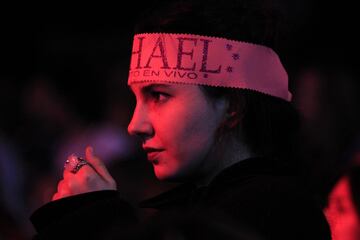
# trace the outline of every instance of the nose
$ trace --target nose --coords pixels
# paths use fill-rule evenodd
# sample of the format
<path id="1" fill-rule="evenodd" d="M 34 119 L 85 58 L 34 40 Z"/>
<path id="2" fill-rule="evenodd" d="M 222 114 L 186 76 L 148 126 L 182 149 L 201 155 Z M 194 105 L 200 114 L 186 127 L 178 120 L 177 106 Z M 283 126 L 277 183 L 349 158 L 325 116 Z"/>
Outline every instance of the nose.
<path id="1" fill-rule="evenodd" d="M 130 135 L 137 136 L 141 137 L 143 141 L 144 140 L 149 137 L 153 135 L 153 128 L 151 123 L 148 117 L 148 113 L 146 107 L 144 107 L 137 105 L 134 110 L 132 118 L 128 126 L 128 131 Z"/>

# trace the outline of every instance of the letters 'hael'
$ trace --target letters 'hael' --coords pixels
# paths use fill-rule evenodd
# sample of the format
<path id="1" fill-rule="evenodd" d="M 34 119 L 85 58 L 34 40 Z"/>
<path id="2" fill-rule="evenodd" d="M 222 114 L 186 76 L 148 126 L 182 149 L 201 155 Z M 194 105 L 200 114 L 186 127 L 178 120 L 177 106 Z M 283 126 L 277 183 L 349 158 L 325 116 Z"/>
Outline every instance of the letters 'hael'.
<path id="1" fill-rule="evenodd" d="M 248 89 L 264 93 L 273 96 L 281 98 L 287 101 L 291 101 L 291 94 L 288 90 L 288 76 L 277 54 L 270 48 L 260 45 L 221 38 L 187 34 L 151 33 L 139 34 L 134 36 L 133 47 L 128 82 L 129 85 L 139 82 L 151 82 L 196 84 L 220 87 L 227 87 Z"/>

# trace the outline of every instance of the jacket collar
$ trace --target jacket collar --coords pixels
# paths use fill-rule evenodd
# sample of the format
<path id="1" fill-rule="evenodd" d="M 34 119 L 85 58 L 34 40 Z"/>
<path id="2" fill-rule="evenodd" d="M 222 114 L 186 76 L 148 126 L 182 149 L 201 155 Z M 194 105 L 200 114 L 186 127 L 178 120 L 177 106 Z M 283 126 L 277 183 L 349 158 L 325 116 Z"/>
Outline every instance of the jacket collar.
<path id="1" fill-rule="evenodd" d="M 204 187 L 198 187 L 192 183 L 184 183 L 170 190 L 143 201 L 139 205 L 143 208 L 151 208 L 160 209 L 167 208 L 171 206 L 182 206 L 191 202 L 192 204 L 198 198 L 210 191 L 214 190 L 225 185 L 235 182 L 243 181 L 257 175 L 289 175 L 289 169 L 279 166 L 273 158 L 255 157 L 240 161 L 228 167 L 221 172 L 212 180 L 208 186 Z"/>

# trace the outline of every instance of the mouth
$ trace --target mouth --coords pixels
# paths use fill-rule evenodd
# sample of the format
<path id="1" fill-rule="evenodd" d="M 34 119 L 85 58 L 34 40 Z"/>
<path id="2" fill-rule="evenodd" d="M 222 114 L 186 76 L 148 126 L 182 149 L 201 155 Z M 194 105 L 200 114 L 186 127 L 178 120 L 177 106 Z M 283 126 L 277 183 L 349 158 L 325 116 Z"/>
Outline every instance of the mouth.
<path id="1" fill-rule="evenodd" d="M 157 151 L 155 152 L 153 152 L 147 153 L 147 157 L 149 161 L 156 165 L 157 164 L 159 163 L 158 159 L 159 157 L 159 153 L 161 152 Z"/>
<path id="2" fill-rule="evenodd" d="M 159 163 L 158 158 L 159 158 L 159 154 L 163 151 L 165 150 L 163 149 L 148 148 L 144 148 L 144 150 L 147 154 L 147 159 L 151 162 L 156 165 L 157 164 Z"/>

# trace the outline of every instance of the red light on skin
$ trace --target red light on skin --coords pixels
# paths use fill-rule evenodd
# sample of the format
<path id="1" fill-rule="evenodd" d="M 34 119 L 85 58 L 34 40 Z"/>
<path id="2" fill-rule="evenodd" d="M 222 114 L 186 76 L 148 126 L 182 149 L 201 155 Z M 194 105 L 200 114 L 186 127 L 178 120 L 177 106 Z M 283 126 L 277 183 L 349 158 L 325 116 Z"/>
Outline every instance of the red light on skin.
<path id="1" fill-rule="evenodd" d="M 149 161 L 156 165 L 157 163 L 158 165 L 158 158 L 160 157 L 159 155 L 159 153 L 160 155 L 163 150 L 164 149 L 154 149 L 144 148 L 145 152 L 147 152 L 147 157 Z"/>
<path id="2" fill-rule="evenodd" d="M 348 177 L 342 177 L 335 186 L 329 196 L 329 202 L 328 206 L 324 211 L 330 225 L 333 240 L 360 240 L 360 218 L 357 214 L 352 198 L 351 194 L 349 181 Z"/>
<path id="3" fill-rule="evenodd" d="M 144 150 L 148 152 L 148 158 L 153 164 L 155 174 L 159 180 L 185 180 L 204 173 L 204 169 L 209 172 L 218 170 L 213 168 L 214 163 L 208 157 L 210 151 L 215 141 L 215 136 L 218 126 L 223 122 L 226 111 L 227 104 L 222 100 L 218 102 L 210 102 L 199 87 L 195 85 L 169 84 L 135 83 L 130 86 L 135 95 L 137 102 L 132 119 L 128 127 L 129 134 L 136 135 L 142 137 Z"/>

